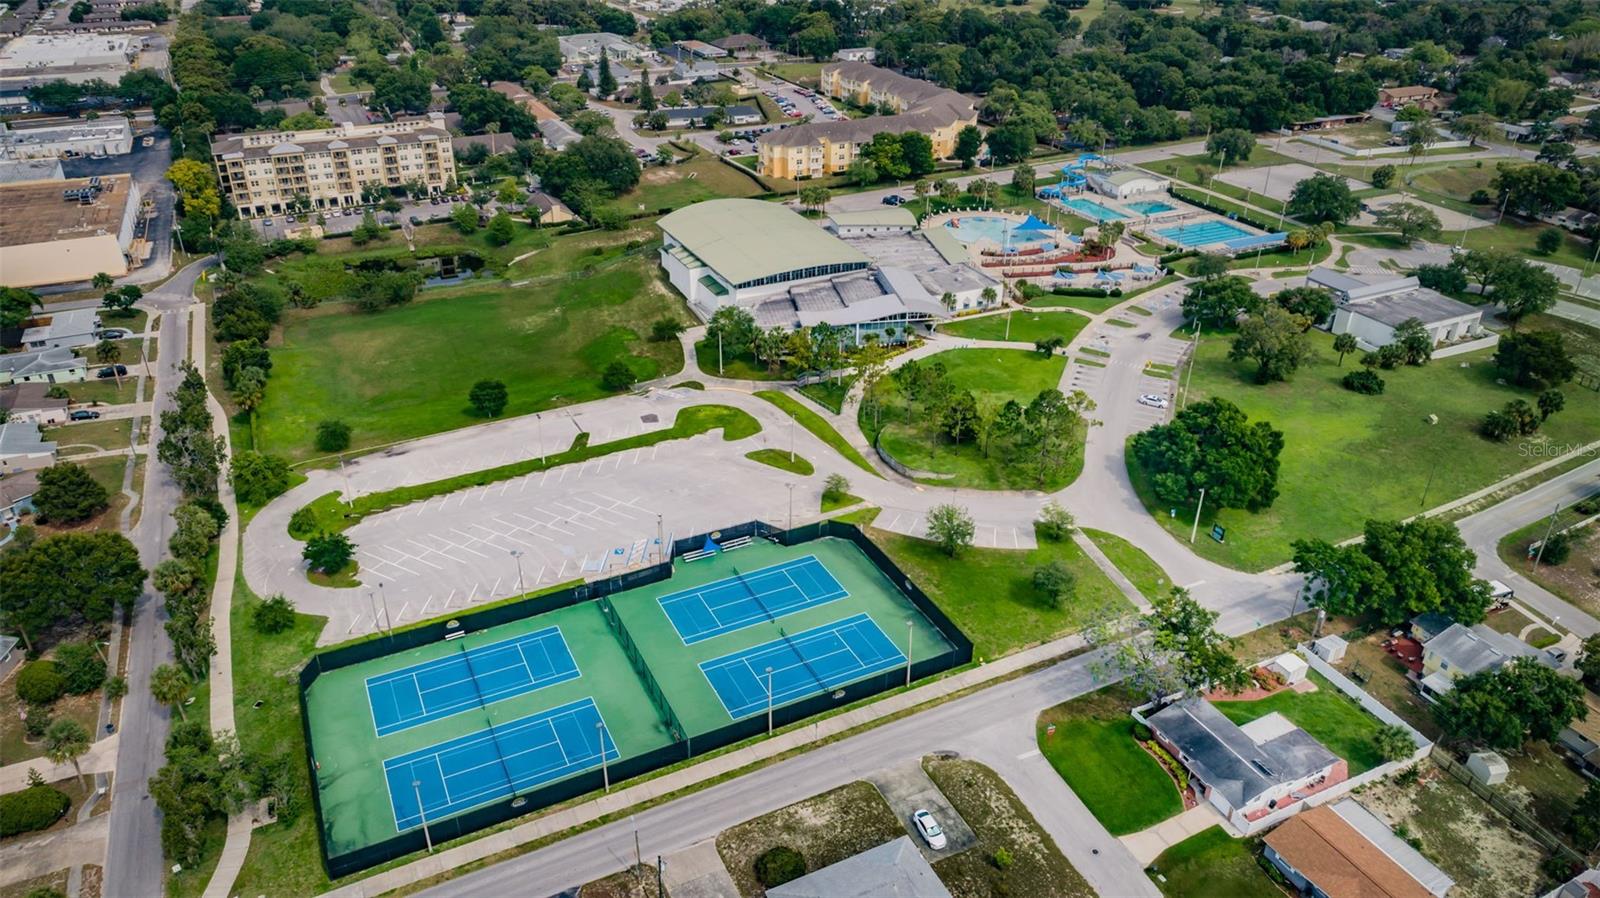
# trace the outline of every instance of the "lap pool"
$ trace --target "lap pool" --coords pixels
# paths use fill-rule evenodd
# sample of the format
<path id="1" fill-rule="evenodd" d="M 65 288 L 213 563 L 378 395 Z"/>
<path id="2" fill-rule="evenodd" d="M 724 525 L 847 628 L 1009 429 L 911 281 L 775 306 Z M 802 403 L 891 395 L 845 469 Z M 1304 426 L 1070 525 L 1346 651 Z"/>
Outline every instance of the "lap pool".
<path id="1" fill-rule="evenodd" d="M 1187 247 L 1204 246 L 1251 236 L 1251 232 L 1235 224 L 1218 220 L 1213 220 L 1161 229 L 1155 232 L 1162 237 Z"/>

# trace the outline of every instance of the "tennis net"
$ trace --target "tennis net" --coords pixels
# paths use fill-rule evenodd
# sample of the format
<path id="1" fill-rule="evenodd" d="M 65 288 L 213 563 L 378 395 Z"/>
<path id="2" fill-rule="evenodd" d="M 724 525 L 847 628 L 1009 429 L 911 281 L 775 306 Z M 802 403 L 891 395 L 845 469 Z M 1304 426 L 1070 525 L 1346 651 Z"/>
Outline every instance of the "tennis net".
<path id="1" fill-rule="evenodd" d="M 757 605 L 770 622 L 776 622 L 776 617 L 770 608 L 763 600 L 760 594 L 756 592 L 738 568 L 730 565 L 734 576 L 747 593 Z"/>
<path id="2" fill-rule="evenodd" d="M 464 637 L 459 640 L 462 647 L 462 656 L 479 706 L 484 712 L 486 727 L 490 735 L 492 744 L 496 753 L 496 757 L 506 781 L 508 789 L 514 792 L 516 787 L 502 748 L 500 736 L 495 726 L 492 714 L 488 710 L 487 703 L 482 693 L 477 673 L 473 666 L 472 657 L 473 653 L 468 645 L 471 637 Z"/>

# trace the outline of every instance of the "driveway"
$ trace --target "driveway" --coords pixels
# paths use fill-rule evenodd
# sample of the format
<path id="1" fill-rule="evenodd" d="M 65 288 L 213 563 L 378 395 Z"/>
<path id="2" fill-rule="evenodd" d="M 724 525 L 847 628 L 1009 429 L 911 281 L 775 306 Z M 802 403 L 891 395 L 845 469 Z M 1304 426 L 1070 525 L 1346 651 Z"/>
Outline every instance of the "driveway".
<path id="1" fill-rule="evenodd" d="M 977 844 L 977 838 L 971 827 L 956 811 L 942 792 L 922 768 L 920 758 L 886 768 L 866 777 L 867 781 L 876 787 L 927 860 L 931 863 L 964 851 Z M 930 847 L 913 822 L 913 814 L 920 809 L 931 813 L 946 835 L 946 847 L 936 850 Z"/>

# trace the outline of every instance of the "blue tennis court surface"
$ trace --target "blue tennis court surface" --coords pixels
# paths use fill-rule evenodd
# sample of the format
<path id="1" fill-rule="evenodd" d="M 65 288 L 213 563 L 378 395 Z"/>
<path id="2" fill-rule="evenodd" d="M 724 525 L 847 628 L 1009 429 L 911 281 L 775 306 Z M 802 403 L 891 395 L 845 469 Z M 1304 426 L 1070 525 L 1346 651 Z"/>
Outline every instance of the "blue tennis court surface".
<path id="1" fill-rule="evenodd" d="M 368 678 L 365 685 L 377 734 L 383 736 L 580 676 L 572 655 L 558 627 L 549 627 L 534 632 Z"/>
<path id="2" fill-rule="evenodd" d="M 607 761 L 618 758 L 618 751 L 608 732 L 598 726 L 603 720 L 591 697 L 386 760 L 384 770 L 397 829 L 402 832 L 426 822 L 441 819 L 601 765 L 602 751 Z"/>
<path id="3" fill-rule="evenodd" d="M 660 605 L 686 645 L 738 630 L 764 620 L 774 619 L 847 596 L 848 592 L 815 556 L 807 556 L 746 573 L 742 579 L 736 576 L 666 595 L 659 599 Z"/>
<path id="4" fill-rule="evenodd" d="M 869 615 L 860 614 L 699 664 L 730 716 L 737 720 L 767 710 L 767 668 L 771 668 L 772 706 L 777 706 L 848 684 L 868 675 L 899 667 L 907 661 L 904 655 Z"/>

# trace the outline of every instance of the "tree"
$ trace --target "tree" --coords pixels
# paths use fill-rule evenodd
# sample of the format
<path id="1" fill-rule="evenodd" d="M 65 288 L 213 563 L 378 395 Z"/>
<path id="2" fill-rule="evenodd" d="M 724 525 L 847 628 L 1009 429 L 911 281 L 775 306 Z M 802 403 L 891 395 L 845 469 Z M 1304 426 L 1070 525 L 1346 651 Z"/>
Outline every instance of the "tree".
<path id="1" fill-rule="evenodd" d="M 0 329 L 11 329 L 18 328 L 33 317 L 34 309 L 43 309 L 43 301 L 35 292 L 13 287 L 0 287 Z"/>
<path id="2" fill-rule="evenodd" d="M 658 106 L 649 78 L 640 78 L 637 94 L 637 101 L 639 109 L 648 113 L 656 110 Z"/>
<path id="3" fill-rule="evenodd" d="M 1241 162 L 1249 159 L 1255 146 L 1255 136 L 1248 131 L 1237 128 L 1228 128 L 1216 132 L 1207 140 L 1205 148 L 1207 155 L 1219 160 L 1219 164 L 1225 165 L 1229 162 Z"/>
<path id="4" fill-rule="evenodd" d="M 293 627 L 295 614 L 293 605 L 280 593 L 263 599 L 252 611 L 252 624 L 257 631 L 269 635 L 286 631 Z"/>
<path id="5" fill-rule="evenodd" d="M 1332 316 L 1334 309 L 1334 301 L 1330 292 L 1322 288 L 1310 287 L 1296 287 L 1283 290 L 1272 297 L 1274 303 L 1290 313 L 1305 318 L 1307 331 L 1313 325 L 1326 321 Z"/>
<path id="6" fill-rule="evenodd" d="M 1374 188 L 1387 189 L 1393 182 L 1397 172 L 1395 166 L 1391 164 L 1387 164 L 1376 167 L 1371 173 L 1370 182 Z"/>
<path id="7" fill-rule="evenodd" d="M 608 391 L 617 392 L 629 389 L 633 386 L 637 379 L 633 371 L 627 364 L 620 360 L 614 360 L 604 370 L 602 374 L 602 387 Z"/>
<path id="8" fill-rule="evenodd" d="M 1416 752 L 1417 747 L 1410 734 L 1404 727 L 1392 724 L 1384 724 L 1373 734 L 1373 745 L 1386 762 L 1402 761 Z"/>
<path id="9" fill-rule="evenodd" d="M 1385 625 L 1399 624 L 1421 613 L 1440 612 L 1466 624 L 1481 620 L 1489 604 L 1488 585 L 1471 574 L 1477 561 L 1453 523 L 1430 518 L 1418 518 L 1408 522 L 1367 520 L 1362 543 L 1338 547 L 1317 539 L 1293 542 L 1295 569 L 1307 577 L 1307 602 L 1332 614 L 1372 615 Z"/>
<path id="10" fill-rule="evenodd" d="M 1537 331 L 1529 333 L 1507 335 L 1499 342 L 1494 359 L 1497 368 L 1519 386 L 1535 388 L 1560 385 L 1572 379 L 1578 370 L 1567 354 L 1563 335 L 1557 331 Z"/>
<path id="11" fill-rule="evenodd" d="M 669 342 L 677 339 L 686 328 L 682 322 L 673 318 L 662 318 L 653 322 L 651 329 L 651 339 L 657 342 Z"/>
<path id="12" fill-rule="evenodd" d="M 1377 226 L 1396 231 L 1403 240 L 1409 243 L 1420 238 L 1435 238 L 1440 233 L 1442 226 L 1438 216 L 1431 210 L 1419 204 L 1406 202 L 1396 202 L 1374 214 L 1374 221 Z"/>
<path id="13" fill-rule="evenodd" d="M 1577 668 L 1583 675 L 1585 680 L 1591 684 L 1600 683 L 1600 632 L 1584 638 L 1582 644 L 1581 653 L 1576 663 Z"/>
<path id="14" fill-rule="evenodd" d="M 454 225 L 459 232 L 465 235 L 473 234 L 479 229 L 479 211 L 469 204 L 460 204 L 452 211 L 451 216 Z"/>
<path id="15" fill-rule="evenodd" d="M 322 421 L 318 423 L 314 440 L 315 448 L 323 452 L 341 452 L 350 447 L 351 439 L 351 430 L 348 424 L 340 420 L 334 419 Z"/>
<path id="16" fill-rule="evenodd" d="M 1013 173 L 1012 185 L 1016 193 L 1025 196 L 1032 196 L 1034 192 L 1036 176 L 1032 164 L 1023 163 L 1017 166 Z"/>
<path id="17" fill-rule="evenodd" d="M 326 574 L 334 574 L 346 567 L 354 556 L 354 545 L 343 533 L 324 533 L 312 537 L 303 549 L 302 556 L 311 571 Z"/>
<path id="18" fill-rule="evenodd" d="M 1572 203 L 1581 194 L 1582 182 L 1575 173 L 1544 162 L 1519 163 L 1503 162 L 1497 165 L 1497 173 L 1491 181 L 1490 186 L 1507 210 L 1535 217 L 1557 211 Z"/>
<path id="19" fill-rule="evenodd" d="M 962 169 L 971 169 L 983 143 L 983 137 L 981 131 L 973 125 L 966 125 L 957 134 L 953 156 L 962 163 Z"/>
<path id="20" fill-rule="evenodd" d="M 103 290 L 109 289 L 114 284 L 114 279 L 108 273 L 100 272 L 94 275 L 91 280 L 91 284 L 94 289 Z"/>
<path id="21" fill-rule="evenodd" d="M 1552 255 L 1562 247 L 1564 240 L 1561 230 L 1557 228 L 1547 228 L 1540 232 L 1535 241 L 1535 250 L 1539 255 L 1546 256 Z"/>
<path id="22" fill-rule="evenodd" d="M 128 612 L 142 592 L 147 571 L 140 565 L 137 551 L 124 535 L 101 531 L 97 533 L 64 533 L 36 540 L 32 545 L 0 553 L 0 582 L 5 582 L 5 602 L 0 605 L 0 621 L 9 629 L 16 629 L 31 649 L 31 635 L 57 624 L 106 623 L 117 606 Z"/>
<path id="23" fill-rule="evenodd" d="M 503 412 L 508 401 L 508 391 L 504 383 L 496 380 L 480 380 L 473 385 L 469 392 L 469 402 L 475 413 L 482 417 L 496 418 Z"/>
<path id="24" fill-rule="evenodd" d="M 1195 257 L 1193 264 L 1194 276 L 1208 281 L 1213 280 L 1227 273 L 1229 260 L 1227 256 L 1216 253 L 1202 253 Z"/>
<path id="25" fill-rule="evenodd" d="M 71 718 L 63 717 L 52 722 L 45 733 L 45 755 L 55 764 L 72 763 L 79 776 L 83 777 L 79 759 L 90 749 L 92 741 L 90 734 L 79 722 Z"/>
<path id="26" fill-rule="evenodd" d="M 808 185 L 799 190 L 799 199 L 802 206 L 811 211 L 821 211 L 831 199 L 831 191 L 826 187 L 818 185 Z"/>
<path id="27" fill-rule="evenodd" d="M 1333 350 L 1339 354 L 1338 365 L 1342 367 L 1343 360 L 1348 353 L 1356 351 L 1359 347 L 1357 339 L 1352 333 L 1346 332 L 1335 336 L 1332 346 Z"/>
<path id="28" fill-rule="evenodd" d="M 1284 380 L 1297 369 L 1310 353 L 1310 344 L 1304 333 L 1309 326 L 1309 319 L 1293 314 L 1280 306 L 1270 305 L 1257 314 L 1248 315 L 1240 320 L 1237 334 L 1231 346 L 1229 357 L 1232 361 L 1253 360 L 1258 366 L 1255 377 L 1258 385 Z"/>
<path id="29" fill-rule="evenodd" d="M 485 232 L 486 238 L 492 246 L 505 246 L 512 241 L 514 234 L 514 227 L 511 215 L 504 209 L 500 209 L 490 220 Z"/>
<path id="30" fill-rule="evenodd" d="M 246 367 L 236 375 L 231 393 L 235 403 L 241 410 L 252 414 L 265 398 L 266 382 L 266 374 L 260 368 Z"/>
<path id="31" fill-rule="evenodd" d="M 1499 750 L 1516 750 L 1530 740 L 1551 741 L 1573 720 L 1584 718 L 1587 713 L 1581 681 L 1564 676 L 1534 658 L 1516 658 L 1498 668 L 1479 672 L 1457 680 L 1451 690 L 1441 697 L 1434 707 L 1435 718 L 1452 740 Z"/>
<path id="32" fill-rule="evenodd" d="M 249 505 L 263 506 L 272 499 L 286 491 L 289 485 L 290 470 L 287 462 L 280 457 L 253 450 L 241 450 L 234 453 L 230 466 L 230 481 L 239 500 Z"/>
<path id="33" fill-rule="evenodd" d="M 121 373 L 116 364 L 121 359 L 121 348 L 116 342 L 109 340 L 102 340 L 95 346 L 95 358 L 101 364 L 112 366 L 112 371 L 119 389 L 121 385 L 120 380 Z"/>
<path id="34" fill-rule="evenodd" d="M 1318 223 L 1327 222 L 1342 224 L 1354 217 L 1359 211 L 1360 202 L 1352 193 L 1345 179 L 1336 175 L 1318 174 L 1298 182 L 1293 189 L 1285 210 L 1289 215 L 1302 220 Z"/>
<path id="35" fill-rule="evenodd" d="M 1518 324 L 1528 316 L 1546 311 L 1553 307 L 1559 296 L 1561 286 L 1559 280 L 1547 269 L 1522 260 L 1502 272 L 1489 299 L 1501 306 L 1500 315 L 1511 323 L 1513 334 L 1517 331 Z"/>
<path id="36" fill-rule="evenodd" d="M 1412 164 L 1430 148 L 1439 141 L 1441 134 L 1430 118 L 1422 118 L 1410 123 L 1403 136 L 1409 158 Z"/>
<path id="37" fill-rule="evenodd" d="M 1263 306 L 1263 298 L 1254 291 L 1248 279 L 1233 274 L 1192 284 L 1182 301 L 1182 311 L 1187 322 L 1199 321 L 1204 327 L 1231 327 L 1241 315 L 1255 314 Z"/>
<path id="38" fill-rule="evenodd" d="M 100 656 L 98 648 L 93 642 L 67 642 L 58 645 L 54 659 L 55 667 L 62 678 L 66 693 L 77 695 L 88 694 L 98 689 L 106 682 L 107 664 Z"/>
<path id="39" fill-rule="evenodd" d="M 1052 498 L 1041 509 L 1040 514 L 1034 523 L 1036 536 L 1054 542 L 1060 542 L 1069 539 L 1076 528 L 1074 515 Z"/>
<path id="40" fill-rule="evenodd" d="M 191 690 L 190 680 L 179 667 L 172 664 L 161 664 L 152 671 L 150 685 L 152 694 L 159 702 L 179 710 L 181 718 L 186 719 L 185 702 L 189 698 Z"/>
<path id="41" fill-rule="evenodd" d="M 1403 359 L 1406 364 L 1417 366 L 1425 365 L 1431 359 L 1433 348 L 1433 337 L 1418 318 L 1408 318 L 1394 329 L 1394 341 L 1392 345 L 1399 347 Z"/>
<path id="42" fill-rule="evenodd" d="M 749 352 L 758 332 L 758 328 L 750 312 L 737 306 L 728 305 L 717 309 L 708 321 L 706 333 L 707 342 L 718 347 L 724 357 L 736 357 Z"/>
<path id="43" fill-rule="evenodd" d="M 106 509 L 109 503 L 108 491 L 91 476 L 85 468 L 70 461 L 63 461 L 53 466 L 40 470 L 37 475 L 38 484 L 32 499 L 37 519 L 41 523 L 75 524 L 84 521 Z"/>
<path id="44" fill-rule="evenodd" d="M 1600 781 L 1590 779 L 1587 784 L 1584 792 L 1576 801 L 1566 824 L 1566 829 L 1576 844 L 1586 849 L 1590 849 L 1600 842 Z"/>
<path id="45" fill-rule="evenodd" d="M 948 503 L 935 506 L 929 511 L 926 524 L 928 536 L 950 557 L 957 557 L 962 550 L 972 545 L 975 532 L 975 525 L 969 512 L 963 507 Z"/>
<path id="46" fill-rule="evenodd" d="M 110 314 L 120 317 L 127 317 L 132 315 L 135 304 L 143 298 L 143 291 L 141 287 L 129 284 L 114 290 L 109 290 L 102 296 L 102 307 Z"/>
<path id="47" fill-rule="evenodd" d="M 1158 498 L 1174 506 L 1187 506 L 1198 499 L 1199 490 L 1205 489 L 1207 508 L 1243 508 L 1254 511 L 1270 507 L 1277 495 L 1276 483 L 1284 435 L 1265 422 L 1249 422 L 1243 411 L 1225 399 L 1215 398 L 1185 406 L 1170 422 L 1134 435 L 1132 445 L 1134 457 L 1148 475 Z"/>
<path id="48" fill-rule="evenodd" d="M 873 161 L 867 158 L 859 156 L 848 165 L 847 176 L 855 185 L 862 186 L 871 184 L 877 181 L 879 176 L 877 167 Z"/>
<path id="49" fill-rule="evenodd" d="M 598 76 L 596 85 L 599 95 L 603 98 L 608 98 L 617 91 L 617 82 L 611 70 L 608 54 L 602 53 L 598 65 Z"/>
<path id="50" fill-rule="evenodd" d="M 1456 256 L 1450 265 L 1469 277 L 1478 281 L 1480 293 L 1487 294 L 1514 268 L 1523 264 L 1522 258 L 1510 250 L 1492 248 L 1481 250 L 1472 250 Z"/>
<path id="51" fill-rule="evenodd" d="M 1451 130 L 1460 136 L 1468 139 L 1471 146 L 1477 146 L 1479 141 L 1493 134 L 1497 129 L 1497 123 L 1492 116 L 1482 113 L 1473 113 L 1457 117 L 1451 124 Z"/>
<path id="52" fill-rule="evenodd" d="M 1554 414 L 1563 410 L 1566 404 L 1566 397 L 1561 391 L 1554 389 L 1548 389 L 1541 392 L 1536 399 L 1541 421 L 1546 420 Z"/>
<path id="53" fill-rule="evenodd" d="M 1076 593 L 1077 584 L 1076 577 L 1061 560 L 1052 560 L 1035 568 L 1032 579 L 1035 590 L 1044 598 L 1047 605 L 1052 608 L 1059 608 Z"/>
<path id="54" fill-rule="evenodd" d="M 1214 628 L 1218 614 L 1203 607 L 1184 589 L 1174 587 L 1170 592 L 1152 600 L 1151 611 L 1138 619 L 1148 633 L 1148 639 L 1126 639 L 1116 650 L 1116 662 L 1132 679 L 1134 687 L 1154 700 L 1179 690 L 1197 693 L 1214 687 L 1236 692 L 1248 685 L 1249 673 L 1234 656 L 1231 641 Z"/>

